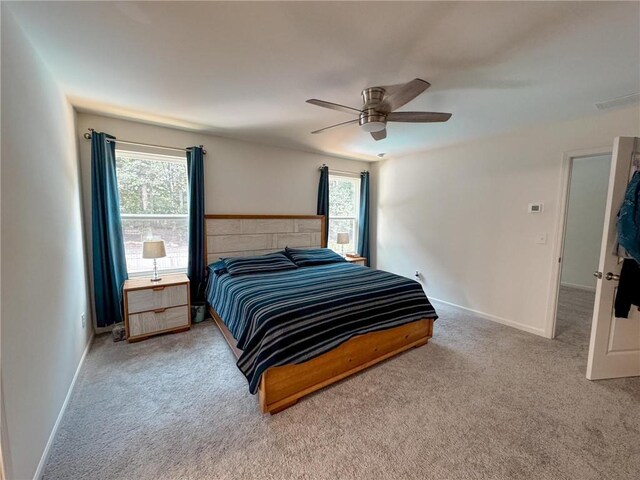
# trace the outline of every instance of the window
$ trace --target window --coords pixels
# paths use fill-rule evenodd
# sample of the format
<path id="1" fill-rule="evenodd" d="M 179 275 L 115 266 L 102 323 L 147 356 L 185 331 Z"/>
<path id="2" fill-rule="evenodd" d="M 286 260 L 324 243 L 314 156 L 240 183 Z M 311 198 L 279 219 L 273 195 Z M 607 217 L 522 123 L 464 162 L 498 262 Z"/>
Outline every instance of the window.
<path id="1" fill-rule="evenodd" d="M 332 175 L 330 173 L 329 182 L 329 230 L 328 247 L 339 253 L 348 253 L 357 251 L 358 220 L 359 212 L 360 190 L 360 178 Z M 350 244 L 340 245 L 336 243 L 338 233 L 349 233 Z"/>
<path id="2" fill-rule="evenodd" d="M 164 271 L 186 271 L 188 259 L 188 199 L 186 157 L 177 157 L 120 150 L 116 150 L 116 167 L 120 200 L 120 207 L 126 259 L 128 273 L 132 276 L 150 274 L 153 268 L 153 260 L 142 258 L 142 244 L 145 239 L 158 238 L 165 241 L 167 257 L 158 259 L 158 269 Z"/>

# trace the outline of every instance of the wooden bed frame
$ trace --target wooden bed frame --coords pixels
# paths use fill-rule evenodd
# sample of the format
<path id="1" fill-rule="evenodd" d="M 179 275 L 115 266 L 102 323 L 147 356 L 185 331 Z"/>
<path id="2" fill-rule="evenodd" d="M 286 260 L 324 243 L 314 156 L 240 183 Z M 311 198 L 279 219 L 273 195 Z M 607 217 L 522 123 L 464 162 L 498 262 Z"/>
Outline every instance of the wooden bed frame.
<path id="1" fill-rule="evenodd" d="M 433 334 L 433 319 L 424 319 L 401 326 L 357 336 L 328 352 L 303 363 L 272 367 L 263 373 L 259 388 L 259 399 L 262 412 L 275 414 L 293 405 L 302 397 L 407 350 L 426 344 Z M 324 235 L 315 238 L 318 229 L 321 234 L 326 228 L 324 216 L 276 215 L 207 215 L 205 260 L 209 263 L 217 258 L 219 251 L 206 254 L 225 245 L 242 245 L 246 247 L 229 253 L 251 255 L 267 249 L 257 248 L 266 245 L 260 235 L 283 236 L 287 239 L 296 238 L 306 243 L 305 236 L 291 237 L 292 227 L 294 234 L 303 229 L 309 234 L 311 244 L 298 246 L 324 246 Z M 215 310 L 209 305 L 208 310 L 237 359 L 242 353 L 232 335 Z M 243 236 L 252 236 L 234 243 L 232 238 L 212 240 L 213 236 Z M 268 237 L 269 245 L 281 250 L 277 238 Z M 303 228 L 297 228 L 300 220 L 306 221 Z M 253 220 L 259 221 L 258 226 L 251 224 Z M 216 220 L 226 221 L 215 225 Z M 283 232 L 276 231 L 284 228 Z"/>

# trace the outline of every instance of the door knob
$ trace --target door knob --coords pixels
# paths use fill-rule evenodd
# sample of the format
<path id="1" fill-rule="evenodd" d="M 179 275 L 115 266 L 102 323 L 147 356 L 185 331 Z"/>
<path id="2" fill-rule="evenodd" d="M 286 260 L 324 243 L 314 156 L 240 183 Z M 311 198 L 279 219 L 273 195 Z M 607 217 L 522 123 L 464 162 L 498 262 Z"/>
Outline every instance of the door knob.
<path id="1" fill-rule="evenodd" d="M 599 279 L 602 279 L 603 276 L 602 272 L 596 271 L 594 271 L 593 274 L 593 276 Z"/>
<path id="2" fill-rule="evenodd" d="M 606 280 L 611 280 L 618 281 L 620 278 L 620 276 L 611 272 L 608 272 L 605 276 Z"/>

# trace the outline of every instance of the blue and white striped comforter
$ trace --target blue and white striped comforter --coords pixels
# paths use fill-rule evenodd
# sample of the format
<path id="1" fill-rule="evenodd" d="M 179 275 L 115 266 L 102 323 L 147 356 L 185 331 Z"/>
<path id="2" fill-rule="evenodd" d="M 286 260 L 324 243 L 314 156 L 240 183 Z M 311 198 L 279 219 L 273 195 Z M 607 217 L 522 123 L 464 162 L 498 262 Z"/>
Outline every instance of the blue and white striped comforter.
<path id="1" fill-rule="evenodd" d="M 262 373 L 270 367 L 303 362 L 327 352 L 357 335 L 388 329 L 426 318 L 437 319 L 436 313 L 418 282 L 400 276 L 343 262 L 318 266 L 302 267 L 295 270 L 234 276 L 225 273 L 217 275 L 210 271 L 206 295 L 209 303 L 222 319 L 237 341 L 237 345 L 243 352 L 236 364 L 248 379 L 251 393 L 256 393 Z"/>

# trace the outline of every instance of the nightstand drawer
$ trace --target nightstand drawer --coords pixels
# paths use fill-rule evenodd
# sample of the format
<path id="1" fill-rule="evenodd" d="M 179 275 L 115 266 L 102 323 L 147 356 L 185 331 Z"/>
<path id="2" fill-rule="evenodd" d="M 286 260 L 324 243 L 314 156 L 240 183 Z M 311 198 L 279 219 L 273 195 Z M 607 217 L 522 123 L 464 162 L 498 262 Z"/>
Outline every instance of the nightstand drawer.
<path id="1" fill-rule="evenodd" d="M 182 326 L 186 327 L 189 326 L 189 305 L 162 309 L 134 314 L 130 314 L 128 318 L 129 333 L 129 337 L 134 337 L 151 333 L 159 333 L 163 331 L 177 328 Z"/>
<path id="2" fill-rule="evenodd" d="M 189 285 L 166 286 L 160 286 L 137 290 L 127 292 L 128 314 L 157 310 L 158 309 L 184 305 L 188 303 L 187 289 Z"/>

